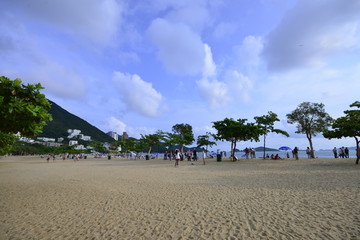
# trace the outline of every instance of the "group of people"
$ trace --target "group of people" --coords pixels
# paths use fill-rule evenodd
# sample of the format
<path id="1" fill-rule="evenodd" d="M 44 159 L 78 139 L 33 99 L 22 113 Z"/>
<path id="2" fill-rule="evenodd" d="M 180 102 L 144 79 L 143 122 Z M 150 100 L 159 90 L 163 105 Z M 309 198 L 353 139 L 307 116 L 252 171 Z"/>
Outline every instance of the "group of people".
<path id="1" fill-rule="evenodd" d="M 46 158 L 46 160 L 49 164 L 49 162 L 52 158 L 52 160 L 54 163 L 56 159 L 57 160 L 58 157 L 64 161 L 66 159 L 72 159 L 74 161 L 78 161 L 83 158 L 86 158 L 86 155 L 82 154 L 77 154 L 61 153 L 63 154 L 59 154 L 59 156 L 55 154 L 48 154 Z M 40 157 L 43 158 L 43 156 Z"/>
<path id="2" fill-rule="evenodd" d="M 338 149 L 335 146 L 333 150 L 334 158 L 349 158 L 349 150 L 346 146 L 345 148 L 343 147 L 342 147 Z"/>
<path id="3" fill-rule="evenodd" d="M 245 148 L 244 150 L 246 158 L 247 159 L 249 159 L 249 156 L 252 160 L 252 158 L 256 158 L 256 152 L 254 148 Z"/>
<path id="4" fill-rule="evenodd" d="M 198 159 L 197 151 L 195 150 L 194 150 L 191 152 L 181 153 L 178 149 L 173 153 L 165 153 L 164 156 L 164 160 L 167 160 L 168 157 L 170 161 L 172 158 L 175 159 L 175 167 L 177 167 L 179 166 L 179 162 L 185 160 L 183 159 L 187 159 L 187 161 L 197 161 Z M 206 164 L 205 160 L 206 156 L 206 152 L 204 148 L 202 154 L 203 163 L 204 165 Z"/>

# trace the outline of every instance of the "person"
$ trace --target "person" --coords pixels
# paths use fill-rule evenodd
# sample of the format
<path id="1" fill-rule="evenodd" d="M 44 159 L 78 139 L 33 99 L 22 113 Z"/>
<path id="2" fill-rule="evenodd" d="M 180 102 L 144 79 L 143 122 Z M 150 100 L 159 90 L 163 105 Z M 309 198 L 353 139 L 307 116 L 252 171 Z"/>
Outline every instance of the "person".
<path id="1" fill-rule="evenodd" d="M 307 147 L 306 152 L 308 159 L 310 159 L 311 154 L 310 153 L 310 149 L 311 148 Z"/>
<path id="2" fill-rule="evenodd" d="M 197 161 L 197 151 L 195 150 L 193 150 L 193 160 L 196 161 Z"/>
<path id="3" fill-rule="evenodd" d="M 287 158 L 290 158 L 289 152 L 286 153 Z"/>
<path id="4" fill-rule="evenodd" d="M 273 154 L 271 154 L 271 159 L 274 160 L 275 159 L 275 155 Z"/>
<path id="5" fill-rule="evenodd" d="M 338 158 L 336 146 L 335 148 L 334 146 L 333 150 L 334 158 Z"/>
<path id="6" fill-rule="evenodd" d="M 282 160 L 282 159 L 277 153 L 274 158 L 276 160 Z"/>
<path id="7" fill-rule="evenodd" d="M 181 157 L 180 158 L 180 154 L 179 150 L 176 150 L 175 153 L 175 167 L 178 167 L 179 166 L 179 162 Z"/>
<path id="8" fill-rule="evenodd" d="M 201 149 L 203 150 L 202 155 L 203 161 L 203 165 L 207 164 L 206 163 L 205 161 L 206 157 L 206 153 L 205 148 Z"/>
<path id="9" fill-rule="evenodd" d="M 298 149 L 296 146 L 293 151 L 295 159 L 298 160 L 299 160 L 298 153 Z"/>
<path id="10" fill-rule="evenodd" d="M 345 158 L 349 158 L 349 150 L 346 146 L 344 150 L 345 156 Z"/>

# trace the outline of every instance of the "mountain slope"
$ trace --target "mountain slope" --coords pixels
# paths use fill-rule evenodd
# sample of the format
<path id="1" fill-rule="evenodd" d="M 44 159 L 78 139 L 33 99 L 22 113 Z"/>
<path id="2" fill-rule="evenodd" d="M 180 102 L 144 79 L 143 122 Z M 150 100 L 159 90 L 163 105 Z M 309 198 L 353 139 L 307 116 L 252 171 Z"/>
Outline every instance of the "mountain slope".
<path id="1" fill-rule="evenodd" d="M 37 136 L 45 137 L 56 138 L 62 137 L 66 139 L 69 134 L 67 132 L 68 129 L 76 129 L 81 130 L 81 134 L 83 134 L 87 136 L 91 136 L 91 139 L 95 141 L 106 142 L 112 142 L 115 140 L 94 126 L 90 124 L 84 120 L 71 113 L 70 113 L 55 103 L 49 100 L 52 105 L 49 113 L 53 116 L 53 121 L 49 122 L 43 129 L 43 132 Z"/>

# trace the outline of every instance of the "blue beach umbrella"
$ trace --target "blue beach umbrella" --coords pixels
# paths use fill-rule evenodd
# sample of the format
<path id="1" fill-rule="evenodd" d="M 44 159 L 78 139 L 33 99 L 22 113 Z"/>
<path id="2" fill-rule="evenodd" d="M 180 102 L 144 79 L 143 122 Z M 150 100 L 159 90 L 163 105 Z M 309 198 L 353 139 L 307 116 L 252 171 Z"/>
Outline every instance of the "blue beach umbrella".
<path id="1" fill-rule="evenodd" d="M 286 146 L 283 146 L 278 149 L 280 150 L 287 151 L 292 150 L 290 147 Z"/>

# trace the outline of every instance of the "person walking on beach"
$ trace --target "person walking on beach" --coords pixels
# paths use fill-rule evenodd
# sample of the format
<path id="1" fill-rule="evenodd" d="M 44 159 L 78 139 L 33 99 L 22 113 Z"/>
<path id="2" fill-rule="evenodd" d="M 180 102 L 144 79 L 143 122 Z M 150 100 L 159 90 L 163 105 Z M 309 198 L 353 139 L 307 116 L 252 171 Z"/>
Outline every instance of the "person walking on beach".
<path id="1" fill-rule="evenodd" d="M 335 146 L 333 150 L 334 158 L 338 158 L 337 151 L 336 147 Z"/>
<path id="2" fill-rule="evenodd" d="M 197 161 L 197 152 L 194 148 L 193 155 L 193 160 L 196 161 Z"/>
<path id="3" fill-rule="evenodd" d="M 202 155 L 203 161 L 203 165 L 207 164 L 206 163 L 205 161 L 206 155 L 205 148 L 203 148 Z"/>
<path id="4" fill-rule="evenodd" d="M 299 160 L 298 153 L 298 149 L 296 146 L 293 151 L 295 159 L 298 160 Z"/>
<path id="5" fill-rule="evenodd" d="M 180 154 L 179 150 L 176 150 L 175 153 L 175 167 L 178 167 L 179 166 L 179 162 L 181 157 L 180 158 Z"/>

